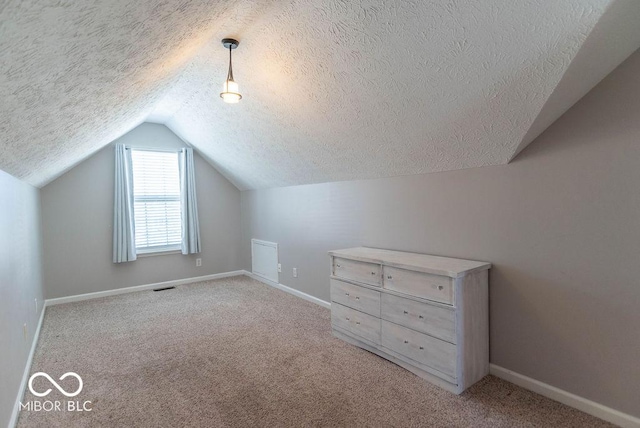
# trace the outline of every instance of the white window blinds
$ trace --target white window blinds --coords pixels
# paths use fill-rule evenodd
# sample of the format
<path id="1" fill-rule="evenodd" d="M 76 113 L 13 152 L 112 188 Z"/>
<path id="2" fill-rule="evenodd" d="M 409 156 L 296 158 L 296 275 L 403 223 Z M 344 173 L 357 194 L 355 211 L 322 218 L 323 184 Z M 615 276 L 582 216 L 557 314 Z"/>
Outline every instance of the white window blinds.
<path id="1" fill-rule="evenodd" d="M 139 253 L 180 249 L 181 245 L 181 221 L 179 167 L 177 152 L 161 152 L 141 150 L 132 150 L 135 233 L 136 249 Z"/>

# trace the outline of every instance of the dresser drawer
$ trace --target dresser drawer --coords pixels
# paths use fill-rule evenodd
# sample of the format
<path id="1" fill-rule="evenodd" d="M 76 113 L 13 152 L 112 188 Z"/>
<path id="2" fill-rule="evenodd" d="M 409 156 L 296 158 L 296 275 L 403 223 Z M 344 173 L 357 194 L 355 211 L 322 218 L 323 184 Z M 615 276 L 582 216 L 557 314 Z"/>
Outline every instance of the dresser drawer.
<path id="1" fill-rule="evenodd" d="M 382 346 L 410 359 L 417 362 L 430 367 L 452 377 L 456 378 L 456 345 L 429 336 L 395 324 L 382 320 L 381 323 L 381 342 Z"/>
<path id="2" fill-rule="evenodd" d="M 433 275 L 415 271 L 386 266 L 384 266 L 383 279 L 384 277 L 384 288 L 406 294 L 426 299 L 453 305 L 453 280 L 449 277 Z"/>
<path id="3" fill-rule="evenodd" d="M 380 292 L 356 285 L 333 279 L 330 279 L 330 286 L 331 301 L 338 303 L 369 314 L 378 317 L 380 316 Z"/>
<path id="4" fill-rule="evenodd" d="M 333 275 L 342 278 L 361 282 L 377 286 L 381 286 L 381 266 L 377 264 L 351 260 L 334 257 L 333 262 Z"/>
<path id="5" fill-rule="evenodd" d="M 331 309 L 331 321 L 333 325 L 376 344 L 380 344 L 380 319 L 344 306 L 334 303 Z"/>
<path id="6" fill-rule="evenodd" d="M 389 294 L 383 293 L 381 297 L 381 317 L 386 320 L 393 322 L 427 334 L 451 343 L 456 343 L 455 320 L 455 314 L 454 310 L 428 304 L 396 296 Z"/>

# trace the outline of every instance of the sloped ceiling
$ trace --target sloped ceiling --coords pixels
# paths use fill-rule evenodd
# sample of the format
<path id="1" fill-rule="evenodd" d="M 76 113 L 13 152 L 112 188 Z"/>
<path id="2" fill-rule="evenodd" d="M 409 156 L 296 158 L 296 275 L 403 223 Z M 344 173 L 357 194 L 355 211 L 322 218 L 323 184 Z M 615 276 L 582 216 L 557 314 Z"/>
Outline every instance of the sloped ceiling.
<path id="1" fill-rule="evenodd" d="M 0 168 L 36 186 L 42 186 L 144 120 L 164 123 L 196 148 L 240 189 L 422 173 L 505 163 L 640 45 L 640 27 L 628 18 L 640 10 L 636 0 L 399 1 L 200 1 L 192 0 L 150 1 L 0 1 Z M 228 35 L 240 39 L 240 48 L 234 52 L 234 73 L 244 97 L 239 105 L 226 105 L 218 98 L 229 58 L 219 42 Z M 577 71 L 569 69 L 576 57 L 583 66 Z"/>
<path id="2" fill-rule="evenodd" d="M 640 0 L 617 0 L 611 4 L 590 33 L 549 98 L 517 148 L 512 158 L 518 154 L 550 125 L 632 53 L 640 47 Z"/>

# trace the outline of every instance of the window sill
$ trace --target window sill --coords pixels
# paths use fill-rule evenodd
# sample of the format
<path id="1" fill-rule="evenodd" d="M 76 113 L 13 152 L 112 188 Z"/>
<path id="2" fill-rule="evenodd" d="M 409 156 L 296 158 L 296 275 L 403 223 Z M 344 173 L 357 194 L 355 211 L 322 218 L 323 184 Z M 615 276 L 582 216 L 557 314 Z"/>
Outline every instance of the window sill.
<path id="1" fill-rule="evenodd" d="M 167 255 L 176 254 L 182 254 L 181 249 L 177 248 L 179 249 L 171 249 L 149 250 L 141 250 L 137 251 L 137 257 L 142 258 L 147 257 Z"/>

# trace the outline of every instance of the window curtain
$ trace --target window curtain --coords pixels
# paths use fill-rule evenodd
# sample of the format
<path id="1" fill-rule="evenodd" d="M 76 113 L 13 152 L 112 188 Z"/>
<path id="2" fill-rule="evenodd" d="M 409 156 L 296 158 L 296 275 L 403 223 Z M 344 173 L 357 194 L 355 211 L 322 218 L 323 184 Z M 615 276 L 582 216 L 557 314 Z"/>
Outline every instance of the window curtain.
<path id="1" fill-rule="evenodd" d="M 181 190 L 180 194 L 181 206 L 182 234 L 182 254 L 188 254 L 199 253 L 201 249 L 199 223 L 197 209 L 196 187 L 193 154 L 192 148 L 183 148 L 180 152 L 180 178 Z"/>
<path id="2" fill-rule="evenodd" d="M 113 241 L 113 262 L 118 263 L 132 261 L 136 260 L 134 212 L 133 203 L 133 172 L 131 154 L 131 150 L 127 149 L 124 145 L 119 144 L 115 146 L 115 175 L 114 198 Z"/>

